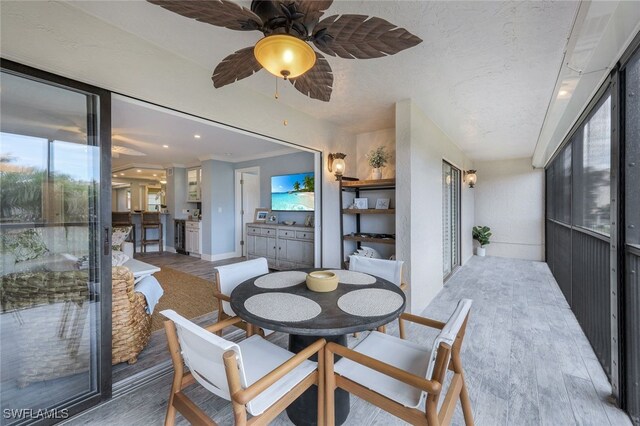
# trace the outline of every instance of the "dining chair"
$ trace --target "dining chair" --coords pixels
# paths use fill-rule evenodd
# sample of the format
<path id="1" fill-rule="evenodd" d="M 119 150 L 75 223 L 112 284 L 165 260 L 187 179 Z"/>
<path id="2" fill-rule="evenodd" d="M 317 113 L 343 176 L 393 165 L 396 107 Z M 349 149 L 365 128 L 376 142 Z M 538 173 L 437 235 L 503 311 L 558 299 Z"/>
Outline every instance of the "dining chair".
<path id="1" fill-rule="evenodd" d="M 232 403 L 235 425 L 266 425 L 314 384 L 318 387 L 318 425 L 324 424 L 324 351 L 325 339 L 320 339 L 296 354 L 290 352 L 266 340 L 260 336 L 254 335 L 236 344 L 216 335 L 217 331 L 239 322 L 241 318 L 233 317 L 204 329 L 170 309 L 161 312 L 167 319 L 164 324 L 173 365 L 174 373 L 165 421 L 166 426 L 174 425 L 178 411 L 191 423 L 197 425 L 217 425 L 207 414 L 183 393 L 183 389 L 197 382 L 208 391 Z M 317 363 L 308 359 L 315 354 L 319 355 Z M 247 413 L 254 417 L 247 423 Z M 190 372 L 185 372 L 185 364 Z"/>
<path id="2" fill-rule="evenodd" d="M 371 274 L 389 281 L 397 285 L 402 289 L 406 289 L 406 283 L 402 283 L 402 273 L 404 261 L 396 260 L 375 259 L 362 256 L 351 255 L 349 258 L 349 270 Z"/>
<path id="3" fill-rule="evenodd" d="M 236 316 L 230 304 L 230 296 L 232 292 L 238 285 L 247 280 L 261 275 L 269 273 L 269 270 L 266 258 L 259 258 L 223 266 L 215 267 L 215 284 L 214 295 L 218 300 L 218 321 L 222 321 L 229 318 Z M 246 330 L 248 337 L 252 335 L 254 331 L 252 325 L 242 322 L 237 325 Z M 256 326 L 257 331 L 265 336 L 270 335 L 274 331 L 262 329 Z M 221 331 L 217 333 L 221 337 Z"/>
<path id="4" fill-rule="evenodd" d="M 368 273 L 384 279 L 393 283 L 400 287 L 403 291 L 407 288 L 406 283 L 402 282 L 403 277 L 402 273 L 404 261 L 396 260 L 375 259 L 362 256 L 352 255 L 349 258 L 349 270 L 359 272 Z M 384 333 L 386 329 L 385 325 L 381 325 L 377 330 Z M 404 339 L 404 326 L 400 330 L 400 337 Z M 354 337 L 358 337 L 358 333 L 354 333 Z"/>
<path id="5" fill-rule="evenodd" d="M 472 409 L 465 382 L 460 353 L 472 300 L 462 299 L 457 305 L 449 320 L 445 323 L 422 317 L 405 313 L 401 315 L 402 320 L 411 321 L 424 326 L 441 330 L 431 346 L 425 346 L 379 332 L 373 331 L 352 349 L 330 342 L 325 348 L 325 383 L 327 411 L 326 416 L 327 424 L 332 426 L 334 417 L 334 390 L 339 387 L 414 425 L 449 425 L 458 399 L 460 399 L 466 425 L 473 425 Z M 446 395 L 439 411 L 438 406 L 448 368 L 453 371 Z M 343 358 L 334 363 L 334 354 Z M 424 411 L 418 409 L 425 400 Z"/>

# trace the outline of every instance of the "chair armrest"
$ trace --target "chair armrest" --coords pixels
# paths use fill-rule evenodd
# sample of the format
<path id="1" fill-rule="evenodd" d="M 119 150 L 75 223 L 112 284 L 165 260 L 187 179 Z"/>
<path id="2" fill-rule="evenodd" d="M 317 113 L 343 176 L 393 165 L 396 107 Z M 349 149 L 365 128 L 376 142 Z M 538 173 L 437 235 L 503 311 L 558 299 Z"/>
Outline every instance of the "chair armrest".
<path id="1" fill-rule="evenodd" d="M 396 367 L 375 359 L 368 356 L 332 342 L 326 345 L 327 356 L 333 357 L 333 353 L 365 366 L 388 376 L 434 395 L 438 395 L 441 391 L 441 384 L 435 381 L 416 376 Z"/>
<path id="2" fill-rule="evenodd" d="M 214 297 L 215 297 L 223 301 L 231 302 L 231 300 L 230 296 L 227 295 L 216 291 L 214 291 Z"/>
<path id="3" fill-rule="evenodd" d="M 326 343 L 325 339 L 320 339 L 297 354 L 245 389 L 232 395 L 233 399 L 239 403 L 244 405 L 253 399 L 295 368 L 310 357 L 323 349 Z M 236 356 L 235 352 L 231 351 L 227 351 L 224 356 Z"/>
<path id="4" fill-rule="evenodd" d="M 399 318 L 399 321 L 405 320 L 436 329 L 443 329 L 446 324 L 442 322 L 419 316 L 407 313 L 402 313 Z"/>
<path id="5" fill-rule="evenodd" d="M 207 331 L 214 333 L 225 328 L 240 322 L 243 320 L 237 316 L 233 316 L 235 317 L 232 317 L 216 323 L 210 326 L 204 327 Z"/>

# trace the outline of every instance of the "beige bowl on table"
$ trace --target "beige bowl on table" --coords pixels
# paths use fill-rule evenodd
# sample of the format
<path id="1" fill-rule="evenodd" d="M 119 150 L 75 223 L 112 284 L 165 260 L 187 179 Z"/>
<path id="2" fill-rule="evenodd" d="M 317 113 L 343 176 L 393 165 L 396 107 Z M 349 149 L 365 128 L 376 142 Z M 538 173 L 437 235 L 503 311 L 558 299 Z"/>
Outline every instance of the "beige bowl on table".
<path id="1" fill-rule="evenodd" d="M 308 274 L 306 278 L 306 284 L 308 288 L 312 291 L 317 292 L 328 292 L 333 291 L 337 288 L 338 284 L 338 278 L 336 274 L 332 272 L 328 271 L 315 271 Z"/>

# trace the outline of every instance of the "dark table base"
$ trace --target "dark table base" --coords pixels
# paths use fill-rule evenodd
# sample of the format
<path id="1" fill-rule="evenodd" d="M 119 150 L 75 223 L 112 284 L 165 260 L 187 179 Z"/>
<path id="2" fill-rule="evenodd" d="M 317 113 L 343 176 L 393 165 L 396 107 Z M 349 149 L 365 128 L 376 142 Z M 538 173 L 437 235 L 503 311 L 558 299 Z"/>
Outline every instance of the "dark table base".
<path id="1" fill-rule="evenodd" d="M 317 387 L 312 386 L 291 404 L 286 410 L 289 418 L 296 426 L 316 426 L 318 409 L 317 404 Z M 334 342 L 347 347 L 347 335 L 331 336 L 308 336 L 289 334 L 289 350 L 294 353 L 297 353 L 316 341 L 323 338 L 328 342 Z M 350 402 L 349 393 L 341 389 L 335 389 L 335 425 L 338 426 L 344 423 L 350 411 Z M 315 355 L 311 359 L 317 362 L 317 356 Z M 335 356 L 336 361 L 341 357 Z"/>

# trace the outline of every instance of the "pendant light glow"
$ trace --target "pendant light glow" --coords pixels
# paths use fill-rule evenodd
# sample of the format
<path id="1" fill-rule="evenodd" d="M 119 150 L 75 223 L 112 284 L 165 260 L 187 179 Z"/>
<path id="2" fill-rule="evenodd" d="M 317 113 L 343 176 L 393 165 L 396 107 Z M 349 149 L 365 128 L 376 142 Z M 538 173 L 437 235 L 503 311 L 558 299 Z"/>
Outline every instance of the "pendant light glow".
<path id="1" fill-rule="evenodd" d="M 278 34 L 265 37 L 258 42 L 254 48 L 254 55 L 259 63 L 269 72 L 277 77 L 292 78 L 298 77 L 306 72 L 314 66 L 316 61 L 316 57 L 315 53 L 308 43 L 293 36 L 285 34 Z"/>

